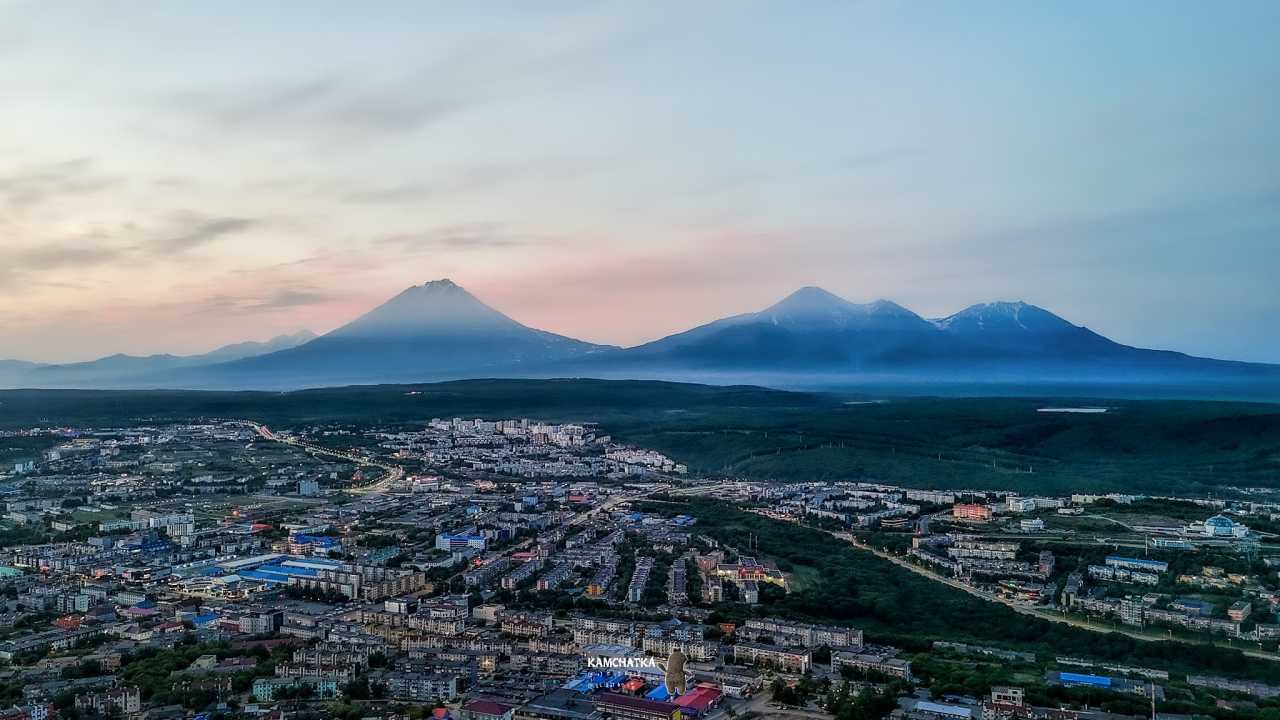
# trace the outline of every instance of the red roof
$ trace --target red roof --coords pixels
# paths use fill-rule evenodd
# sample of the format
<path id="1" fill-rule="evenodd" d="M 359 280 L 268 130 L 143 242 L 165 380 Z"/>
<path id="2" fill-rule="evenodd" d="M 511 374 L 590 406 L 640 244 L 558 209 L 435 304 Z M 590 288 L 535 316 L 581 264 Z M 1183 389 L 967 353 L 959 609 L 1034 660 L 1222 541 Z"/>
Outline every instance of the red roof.
<path id="1" fill-rule="evenodd" d="M 469 712 L 478 713 L 487 715 L 500 716 L 505 714 L 514 707 L 489 700 L 477 699 L 463 705 L 463 709 Z"/>
<path id="2" fill-rule="evenodd" d="M 704 712 L 713 706 L 720 698 L 722 694 L 720 690 L 707 685 L 700 685 L 675 699 L 675 703 L 683 708 L 687 708 L 699 713 Z"/>

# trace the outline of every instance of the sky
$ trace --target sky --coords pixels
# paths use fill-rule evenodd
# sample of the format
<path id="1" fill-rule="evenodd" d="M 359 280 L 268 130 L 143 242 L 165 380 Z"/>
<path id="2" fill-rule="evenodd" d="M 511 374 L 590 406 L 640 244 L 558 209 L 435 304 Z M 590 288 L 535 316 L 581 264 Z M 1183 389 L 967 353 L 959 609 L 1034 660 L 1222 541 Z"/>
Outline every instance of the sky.
<path id="1" fill-rule="evenodd" d="M 933 318 L 985 300 L 1026 300 L 1127 344 L 1233 359 L 1280 362 L 1280 47 L 1280 2 L 945 2 L 373 2 L 0 2 L 0 358 L 72 362 L 114 353 L 189 353 L 299 330 L 329 331 L 413 284 L 446 276 L 525 324 L 596 342 L 630 346 L 730 314 L 761 309 L 800 286 L 817 285 L 857 302 L 888 298 Z"/>

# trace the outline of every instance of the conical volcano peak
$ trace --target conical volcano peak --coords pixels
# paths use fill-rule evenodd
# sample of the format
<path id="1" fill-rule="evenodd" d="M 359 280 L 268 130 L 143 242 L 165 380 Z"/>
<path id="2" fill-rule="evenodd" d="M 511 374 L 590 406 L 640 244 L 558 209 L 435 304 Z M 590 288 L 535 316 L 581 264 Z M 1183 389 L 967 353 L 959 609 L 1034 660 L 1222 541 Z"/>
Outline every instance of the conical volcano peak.
<path id="1" fill-rule="evenodd" d="M 797 290 L 763 311 L 763 314 L 774 316 L 795 317 L 836 314 L 847 312 L 853 304 L 828 291 L 815 286 L 806 286 Z"/>
<path id="2" fill-rule="evenodd" d="M 864 304 L 853 303 L 817 286 L 808 286 L 799 289 L 753 317 L 775 325 L 783 325 L 813 329 L 824 327 L 842 328 L 853 327 L 866 327 L 870 324 L 897 323 L 915 324 L 924 322 L 918 315 L 889 300 L 878 300 Z"/>
<path id="3" fill-rule="evenodd" d="M 990 331 L 999 329 L 1024 332 L 1066 331 L 1079 329 L 1068 321 L 1040 307 L 1021 301 L 997 301 L 972 305 L 948 317 L 935 321 L 940 328 L 952 331 Z"/>
<path id="4" fill-rule="evenodd" d="M 467 293 L 464 289 L 448 278 L 442 278 L 425 282 L 420 286 L 416 286 L 418 289 L 430 291 L 449 292 L 458 292 Z"/>
<path id="5" fill-rule="evenodd" d="M 919 317 L 916 313 L 897 303 L 886 299 L 878 299 L 864 305 L 860 306 L 870 313 L 886 315 L 891 315 L 915 317 Z"/>
<path id="6" fill-rule="evenodd" d="M 762 312 L 766 314 L 797 315 L 826 314 L 849 314 L 870 315 L 875 314 L 916 316 L 913 312 L 890 300 L 880 299 L 864 304 L 853 303 L 831 292 L 816 286 L 804 286 Z"/>
<path id="7" fill-rule="evenodd" d="M 370 335 L 410 335 L 443 331 L 458 332 L 479 332 L 497 330 L 507 330 L 521 326 L 515 321 L 485 304 L 460 286 L 448 279 L 441 279 L 410 287 L 383 304 L 330 334 L 337 336 Z"/>

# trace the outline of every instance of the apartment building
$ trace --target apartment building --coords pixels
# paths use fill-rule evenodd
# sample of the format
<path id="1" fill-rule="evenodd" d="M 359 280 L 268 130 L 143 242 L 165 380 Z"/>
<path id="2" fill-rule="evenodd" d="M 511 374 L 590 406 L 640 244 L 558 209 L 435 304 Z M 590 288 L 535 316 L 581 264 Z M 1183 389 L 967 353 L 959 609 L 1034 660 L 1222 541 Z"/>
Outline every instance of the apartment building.
<path id="1" fill-rule="evenodd" d="M 755 665 L 764 665 L 798 673 L 807 672 L 812 666 L 812 656 L 808 650 L 792 650 L 773 646 L 747 642 L 740 642 L 734 645 L 734 660 L 739 663 Z"/>

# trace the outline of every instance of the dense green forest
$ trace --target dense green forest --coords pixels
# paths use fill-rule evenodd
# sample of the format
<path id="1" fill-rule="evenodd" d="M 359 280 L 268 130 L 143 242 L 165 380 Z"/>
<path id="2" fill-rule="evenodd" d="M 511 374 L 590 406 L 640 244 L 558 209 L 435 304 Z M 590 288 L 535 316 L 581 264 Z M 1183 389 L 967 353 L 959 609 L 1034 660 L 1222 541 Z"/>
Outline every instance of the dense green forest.
<path id="1" fill-rule="evenodd" d="M 910 652 L 927 651 L 935 640 L 966 642 L 1035 653 L 1042 658 L 1066 655 L 1165 668 L 1175 672 L 1240 676 L 1280 683 L 1280 663 L 1251 659 L 1236 650 L 1207 645 L 1190 646 L 1185 643 L 1142 641 L 1117 633 L 1099 633 L 1022 615 L 1003 605 L 978 599 L 964 592 L 936 583 L 870 554 L 855 549 L 818 530 L 745 512 L 725 503 L 705 498 L 677 504 L 654 502 L 641 507 L 647 511 L 689 514 L 697 518 L 696 532 L 742 550 L 754 539 L 757 555 L 775 560 L 783 571 L 805 570 L 822 578 L 821 582 L 787 594 L 769 587 L 761 592 L 762 606 L 730 608 L 725 619 L 741 621 L 733 612 L 782 616 L 812 622 L 852 625 L 865 631 L 868 642 L 893 644 Z"/>
<path id="2" fill-rule="evenodd" d="M 722 387 L 664 382 L 583 380 L 477 380 L 405 386 L 373 386 L 288 392 L 100 391 L 0 391 L 0 427 L 16 428 L 70 424 L 105 424 L 200 417 L 251 418 L 280 427 L 322 422 L 413 424 L 438 416 L 528 417 L 564 421 L 593 421 L 618 438 L 665 452 L 700 473 L 787 480 L 864 479 L 914 486 L 1004 489 L 1044 493 L 1108 491 L 1208 493 L 1224 486 L 1280 486 L 1280 405 L 1198 401 L 1078 400 L 1022 398 L 892 398 L 870 401 L 843 395 L 788 392 L 745 386 Z M 1073 404 L 1106 406 L 1108 412 L 1095 414 L 1043 413 L 1038 408 Z"/>

